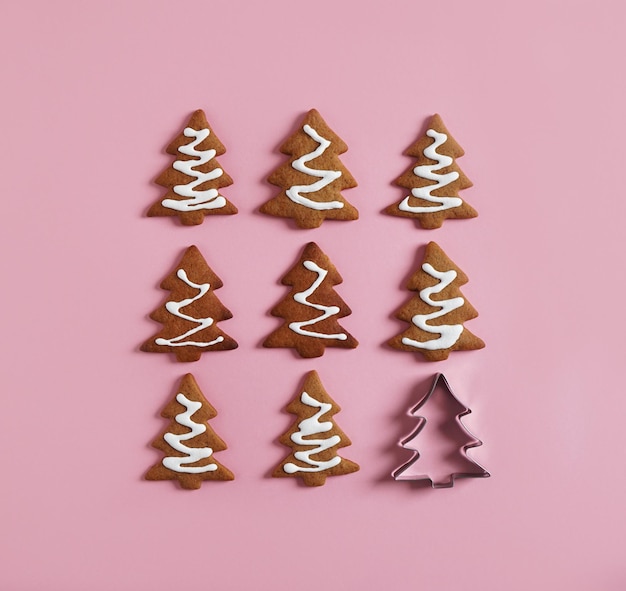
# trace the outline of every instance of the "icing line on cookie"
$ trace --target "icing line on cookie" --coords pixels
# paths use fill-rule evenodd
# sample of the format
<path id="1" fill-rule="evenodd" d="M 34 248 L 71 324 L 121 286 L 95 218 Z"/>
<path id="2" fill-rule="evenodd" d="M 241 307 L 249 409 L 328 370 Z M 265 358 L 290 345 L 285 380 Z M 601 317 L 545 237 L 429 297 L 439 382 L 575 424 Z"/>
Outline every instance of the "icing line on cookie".
<path id="1" fill-rule="evenodd" d="M 463 202 L 461 198 L 457 197 L 435 196 L 430 193 L 435 190 L 445 187 L 459 178 L 459 173 L 454 171 L 444 174 L 439 174 L 435 172 L 451 165 L 453 161 L 452 157 L 438 153 L 437 148 L 444 144 L 448 138 L 446 134 L 430 129 L 425 133 L 435 141 L 423 150 L 423 155 L 437 163 L 417 166 L 413 170 L 415 175 L 426 180 L 435 181 L 436 184 L 411 189 L 412 197 L 440 205 L 426 206 L 409 206 L 411 196 L 407 196 L 398 206 L 401 211 L 413 213 L 420 213 L 437 212 L 461 206 Z"/>
<path id="2" fill-rule="evenodd" d="M 305 391 L 301 393 L 301 403 L 320 410 L 311 417 L 303 420 L 298 425 L 299 430 L 291 435 L 292 442 L 301 446 L 316 446 L 312 449 L 296 451 L 293 455 L 297 460 L 309 465 L 311 467 L 302 467 L 290 462 L 284 464 L 283 469 L 286 473 L 291 474 L 298 472 L 320 472 L 338 465 L 341 461 L 340 457 L 336 456 L 327 461 L 315 460 L 311 456 L 321 453 L 337 445 L 342 441 L 338 434 L 324 439 L 308 439 L 304 438 L 332 431 L 333 425 L 330 421 L 319 422 L 321 417 L 332 409 L 332 404 L 317 401 Z"/>
<path id="3" fill-rule="evenodd" d="M 197 284 L 189 279 L 184 269 L 178 269 L 176 276 L 189 286 L 198 290 L 198 294 L 192 298 L 183 299 L 181 302 L 172 301 L 168 301 L 165 305 L 166 310 L 173 315 L 185 320 L 196 323 L 199 325 L 180 335 L 169 339 L 161 338 L 154 339 L 157 345 L 174 347 L 191 345 L 189 346 L 208 347 L 224 341 L 224 337 L 220 336 L 209 342 L 184 341 L 185 339 L 213 325 L 214 319 L 210 317 L 204 318 L 197 318 L 184 314 L 181 310 L 185 307 L 200 299 L 210 290 L 210 283 Z"/>
<path id="4" fill-rule="evenodd" d="M 294 294 L 293 299 L 299 303 L 323 312 L 321 316 L 310 320 L 290 323 L 289 328 L 293 331 L 303 336 L 310 336 L 325 339 L 335 339 L 343 341 L 348 339 L 346 333 L 331 334 L 327 334 L 311 331 L 303 330 L 303 327 L 313 325 L 339 313 L 340 308 L 336 306 L 325 306 L 321 304 L 316 304 L 308 301 L 308 297 L 312 295 L 326 278 L 328 271 L 320 267 L 313 261 L 307 260 L 303 262 L 303 266 L 308 270 L 315 272 L 318 275 L 309 288 L 304 291 Z"/>
<path id="5" fill-rule="evenodd" d="M 177 472 L 194 474 L 215 471 L 219 468 L 214 462 L 200 467 L 185 466 L 210 457 L 213 453 L 213 449 L 209 447 L 189 447 L 181 442 L 190 440 L 207 431 L 206 425 L 196 423 L 191 419 L 192 415 L 200 409 L 202 405 L 200 402 L 190 400 L 182 393 L 178 393 L 176 397 L 177 401 L 186 408 L 186 412 L 178 414 L 175 418 L 177 423 L 191 430 L 187 433 L 180 435 L 167 432 L 162 438 L 175 450 L 188 455 L 181 457 L 170 456 L 163 458 L 162 463 L 167 469 Z"/>
<path id="6" fill-rule="evenodd" d="M 331 144 L 331 142 L 323 137 L 313 128 L 309 124 L 303 126 L 303 131 L 316 142 L 320 145 L 314 151 L 304 155 L 292 162 L 292 167 L 298 171 L 320 179 L 310 185 L 295 185 L 286 190 L 287 197 L 295 203 L 299 204 L 312 209 L 321 211 L 335 209 L 340 209 L 344 207 L 344 203 L 340 201 L 318 202 L 303 196 L 301 193 L 314 193 L 321 190 L 337 179 L 342 175 L 341 171 L 310 169 L 306 163 L 322 155 Z"/>
<path id="7" fill-rule="evenodd" d="M 218 190 L 213 188 L 205 190 L 196 190 L 196 188 L 204 183 L 222 177 L 223 170 L 218 167 L 206 173 L 193 169 L 207 163 L 216 156 L 216 151 L 213 149 L 199 150 L 195 148 L 210 136 L 210 129 L 202 129 L 198 130 L 188 127 L 183 130 L 184 136 L 195 138 L 191 143 L 179 147 L 178 151 L 183 154 L 197 158 L 192 160 L 177 160 L 172 164 L 173 168 L 195 179 L 184 185 L 175 185 L 172 190 L 178 195 L 187 199 L 178 200 L 174 199 L 165 199 L 161 202 L 163 206 L 181 212 L 187 212 L 202 209 L 217 209 L 226 206 L 226 199 L 218 194 Z"/>
<path id="8" fill-rule="evenodd" d="M 441 317 L 461 307 L 466 303 L 463 297 L 457 297 L 445 300 L 432 300 L 431 295 L 439 293 L 448 287 L 457 277 L 457 272 L 453 270 L 441 272 L 436 270 L 430 263 L 424 263 L 421 268 L 430 276 L 440 281 L 437 285 L 425 288 L 419 292 L 420 299 L 430 306 L 442 308 L 429 314 L 422 314 L 414 315 L 411 320 L 416 327 L 427 333 L 440 335 L 438 338 L 421 342 L 405 337 L 401 339 L 402 344 L 426 350 L 439 350 L 451 348 L 458 340 L 464 328 L 462 324 L 430 326 L 427 321 Z"/>

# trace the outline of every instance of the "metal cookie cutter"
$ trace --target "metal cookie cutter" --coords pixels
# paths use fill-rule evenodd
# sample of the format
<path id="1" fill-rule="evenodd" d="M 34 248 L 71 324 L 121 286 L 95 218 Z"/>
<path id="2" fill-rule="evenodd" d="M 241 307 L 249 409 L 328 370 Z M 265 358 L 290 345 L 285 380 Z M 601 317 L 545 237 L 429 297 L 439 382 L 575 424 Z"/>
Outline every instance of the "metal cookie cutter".
<path id="1" fill-rule="evenodd" d="M 482 442 L 471 434 L 462 423 L 461 418 L 472 412 L 455 397 L 443 373 L 436 373 L 431 388 L 416 406 L 412 408 L 409 414 L 418 418 L 418 425 L 410 435 L 399 442 L 401 446 L 414 452 L 413 458 L 392 472 L 394 480 L 425 480 L 430 481 L 432 488 L 446 488 L 453 487 L 456 478 L 482 477 L 482 478 L 491 476 L 485 469 L 467 455 L 467 450 L 480 446 Z M 456 415 L 453 427 L 460 436 L 466 436 L 467 442 L 458 449 L 458 455 L 457 459 L 467 466 L 467 470 L 457 471 L 450 473 L 447 480 L 442 480 L 427 474 L 421 474 L 412 469 L 420 457 L 419 451 L 411 445 L 413 441 L 427 424 L 427 419 L 419 414 L 437 390 L 438 386 L 442 387 L 442 392 L 448 397 L 448 401 L 462 408 Z M 472 466 L 476 470 L 471 470 Z"/>

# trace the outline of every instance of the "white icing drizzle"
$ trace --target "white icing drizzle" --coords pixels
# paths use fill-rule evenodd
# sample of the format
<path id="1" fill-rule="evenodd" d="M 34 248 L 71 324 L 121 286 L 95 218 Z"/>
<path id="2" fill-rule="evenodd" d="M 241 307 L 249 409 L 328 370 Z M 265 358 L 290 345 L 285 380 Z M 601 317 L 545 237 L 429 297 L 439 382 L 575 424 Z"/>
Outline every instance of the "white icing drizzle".
<path id="1" fill-rule="evenodd" d="M 320 267 L 313 261 L 307 260 L 303 262 L 303 266 L 308 270 L 315 272 L 317 276 L 313 283 L 307 290 L 294 294 L 293 299 L 297 302 L 323 312 L 321 316 L 310 320 L 290 323 L 289 328 L 293 331 L 303 336 L 309 336 L 327 339 L 347 340 L 347 335 L 343 333 L 333 334 L 327 334 L 311 331 L 303 330 L 303 327 L 313 325 L 339 313 L 340 308 L 336 306 L 325 306 L 321 304 L 316 304 L 308 301 L 308 297 L 312 295 L 326 278 L 328 271 Z"/>
<path id="2" fill-rule="evenodd" d="M 429 314 L 414 315 L 411 320 L 416 327 L 430 334 L 440 334 L 439 338 L 422 342 L 403 337 L 401 342 L 405 345 L 428 350 L 439 350 L 451 348 L 460 337 L 464 328 L 462 324 L 430 326 L 427 322 L 445 315 L 463 306 L 465 302 L 464 298 L 460 297 L 437 301 L 431 299 L 431 295 L 439 293 L 451 284 L 457 278 L 457 272 L 453 270 L 440 272 L 433 268 L 429 263 L 424 263 L 421 268 L 429 275 L 440 282 L 434 286 L 425 288 L 419 292 L 419 297 L 427 304 L 434 307 L 440 307 L 441 309 Z"/>
<path id="3" fill-rule="evenodd" d="M 340 457 L 336 456 L 327 461 L 316 460 L 311 457 L 339 444 L 341 439 L 337 434 L 325 439 L 304 439 L 309 436 L 330 432 L 334 425 L 329 421 L 320 422 L 319 419 L 325 414 L 330 411 L 333 406 L 329 403 L 324 403 L 316 400 L 306 392 L 302 392 L 301 403 L 320 410 L 312 417 L 302 420 L 298 425 L 299 430 L 291 435 L 291 439 L 296 445 L 307 446 L 317 446 L 312 449 L 296 451 L 293 457 L 311 467 L 302 467 L 290 462 L 286 463 L 282 468 L 286 473 L 291 474 L 298 472 L 320 472 L 338 465 L 341 461 Z"/>
<path id="4" fill-rule="evenodd" d="M 218 190 L 213 188 L 205 190 L 195 190 L 198 186 L 208 181 L 219 178 L 223 174 L 223 170 L 218 167 L 206 173 L 193 169 L 196 167 L 204 165 L 216 156 L 216 151 L 212 149 L 206 150 L 196 150 L 197 146 L 203 142 L 210 134 L 210 129 L 204 129 L 196 130 L 187 126 L 183 132 L 185 136 L 195 138 L 191 143 L 179 147 L 178 151 L 183 154 L 197 158 L 192 160 L 177 160 L 172 164 L 173 168 L 195 179 L 185 185 L 174 185 L 173 190 L 176 194 L 188 198 L 183 200 L 165 199 L 161 202 L 163 206 L 181 212 L 187 212 L 202 209 L 217 209 L 226 205 L 226 199 L 218 194 Z"/>
<path id="5" fill-rule="evenodd" d="M 186 408 L 185 412 L 177 415 L 175 419 L 177 423 L 191 430 L 187 433 L 180 435 L 165 432 L 163 439 L 177 452 L 188 454 L 184 457 L 176 457 L 170 456 L 163 458 L 162 463 L 165 467 L 173 471 L 194 474 L 215 471 L 219 468 L 213 463 L 198 467 L 185 466 L 210 457 L 213 453 L 213 449 L 209 447 L 188 447 L 181 442 L 190 440 L 207 431 L 207 425 L 196 423 L 191 419 L 192 415 L 200 409 L 203 404 L 188 399 L 184 394 L 180 393 L 176 397 L 177 401 Z"/>
<path id="6" fill-rule="evenodd" d="M 424 155 L 431 160 L 435 160 L 437 164 L 432 164 L 416 166 L 413 171 L 416 176 L 432 181 L 436 181 L 436 184 L 411 189 L 412 196 L 439 205 L 427 206 L 409 206 L 410 195 L 406 197 L 398 206 L 401 211 L 416 213 L 438 212 L 460 206 L 464 203 L 460 197 L 433 196 L 431 192 L 451 184 L 459 178 L 459 173 L 455 171 L 444 174 L 436 174 L 437 171 L 449 166 L 453 163 L 453 158 L 437 153 L 437 148 L 446 142 L 448 138 L 446 134 L 430 129 L 425 133 L 435 141 L 424 149 Z"/>
<path id="7" fill-rule="evenodd" d="M 332 143 L 317 133 L 309 124 L 303 126 L 303 131 L 320 145 L 314 151 L 304 155 L 292 162 L 292 167 L 298 171 L 320 179 L 310 185 L 295 185 L 286 190 L 286 194 L 293 202 L 315 210 L 323 210 L 340 209 L 344 207 L 344 203 L 340 201 L 318 202 L 303 196 L 301 193 L 314 193 L 324 188 L 341 176 L 341 171 L 323 170 L 312 169 L 305 165 L 306 163 L 322 155 L 330 145 Z"/>
<path id="8" fill-rule="evenodd" d="M 184 314 L 181 310 L 185 307 L 200 299 L 210 290 L 210 283 L 201 284 L 197 284 L 189 279 L 184 269 L 178 269 L 176 276 L 192 288 L 198 289 L 199 293 L 192 298 L 188 298 L 178 302 L 172 301 L 168 301 L 165 305 L 166 310 L 173 315 L 188 321 L 197 323 L 198 325 L 183 334 L 170 339 L 160 338 L 155 339 L 155 343 L 158 345 L 175 347 L 180 346 L 188 346 L 208 347 L 221 342 L 225 339 L 221 335 L 209 342 L 186 341 L 185 339 L 209 327 L 213 324 L 214 320 L 210 317 L 204 318 L 197 318 Z"/>

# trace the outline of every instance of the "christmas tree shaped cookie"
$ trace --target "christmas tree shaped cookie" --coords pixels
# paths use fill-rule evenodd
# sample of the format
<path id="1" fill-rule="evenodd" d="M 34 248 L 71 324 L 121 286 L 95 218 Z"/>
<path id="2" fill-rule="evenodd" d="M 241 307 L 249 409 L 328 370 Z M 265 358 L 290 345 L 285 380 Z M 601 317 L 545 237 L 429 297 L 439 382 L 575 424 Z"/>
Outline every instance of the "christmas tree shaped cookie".
<path id="1" fill-rule="evenodd" d="M 149 209 L 148 216 L 178 216 L 184 225 L 196 225 L 202 223 L 205 215 L 226 214 L 234 214 L 238 211 L 226 198 L 219 193 L 219 189 L 232 185 L 232 179 L 220 166 L 215 157 L 225 153 L 225 148 L 211 128 L 202 110 L 197 110 L 192 115 L 187 125 L 165 150 L 177 159 L 154 182 L 167 189 L 167 193 Z"/>
<path id="2" fill-rule="evenodd" d="M 439 228 L 446 218 L 472 218 L 477 216 L 477 212 L 458 195 L 459 191 L 471 187 L 472 183 L 457 165 L 456 159 L 464 155 L 463 149 L 452 137 L 444 125 L 439 115 L 434 115 L 429 122 L 426 134 L 422 137 L 407 150 L 406 154 L 417 159 L 416 163 L 394 182 L 411 192 L 398 203 L 384 210 L 391 215 L 413 218 L 420 222 L 422 227 L 428 229 Z"/>
<path id="3" fill-rule="evenodd" d="M 234 480 L 233 474 L 215 459 L 214 453 L 225 450 L 227 446 L 206 422 L 218 414 L 205 398 L 192 375 L 188 374 L 183 377 L 175 397 L 164 408 L 160 416 L 170 420 L 168 427 L 152 443 L 153 447 L 163 452 L 164 458 L 149 470 L 145 476 L 146 480 L 178 480 L 183 489 L 199 489 L 204 480 Z"/>
<path id="4" fill-rule="evenodd" d="M 273 477 L 300 477 L 307 486 L 320 486 L 324 484 L 327 477 L 346 474 L 357 471 L 360 467 L 355 463 L 337 455 L 338 449 L 351 445 L 350 441 L 334 422 L 333 416 L 341 410 L 324 389 L 317 372 L 311 371 L 307 375 L 303 386 L 294 399 L 286 408 L 288 412 L 297 416 L 297 422 L 278 440 L 293 451 L 273 472 Z"/>
<path id="5" fill-rule="evenodd" d="M 414 431 L 400 443 L 403 447 L 414 452 L 412 458 L 393 472 L 392 477 L 397 480 L 429 480 L 433 488 L 452 487 L 456 478 L 475 477 L 490 477 L 489 473 L 467 456 L 467 449 L 481 446 L 482 442 L 471 435 L 461 422 L 462 417 L 472 412 L 454 396 L 445 377 L 440 373 L 435 375 L 431 389 L 409 413 L 418 419 L 418 424 Z M 434 441 L 420 453 L 413 442 L 420 434 L 434 436 Z"/>
<path id="6" fill-rule="evenodd" d="M 333 286 L 342 282 L 342 278 L 328 258 L 315 243 L 311 242 L 305 248 L 299 261 L 282 279 L 283 284 L 292 287 L 289 295 L 272 309 L 272 315 L 286 319 L 284 324 L 266 338 L 263 344 L 266 347 L 293 347 L 302 357 L 309 358 L 322 356 L 326 347 L 355 348 L 359 342 L 339 325 L 338 319 L 351 314 L 351 310 L 334 290 Z"/>
<path id="7" fill-rule="evenodd" d="M 197 247 L 191 246 L 186 251 L 174 271 L 163 280 L 160 287 L 171 292 L 166 301 L 149 316 L 163 325 L 162 329 L 153 337 L 144 342 L 141 349 L 147 352 L 174 353 L 178 361 L 198 361 L 203 352 L 236 349 L 237 343 L 217 327 L 217 322 L 231 318 L 232 314 L 219 300 L 213 291 L 223 286 L 220 279 L 209 267 Z"/>
<path id="8" fill-rule="evenodd" d="M 341 196 L 342 190 L 358 186 L 356 182 L 337 156 L 347 151 L 347 146 L 328 126 L 316 110 L 310 110 L 297 131 L 280 147 L 281 152 L 291 157 L 290 161 L 277 168 L 268 178 L 268 182 L 279 187 L 281 192 L 261 207 L 260 212 L 279 217 L 293 218 L 300 228 L 315 228 L 320 226 L 324 219 L 345 220 L 354 220 L 358 218 L 358 211 Z"/>
<path id="9" fill-rule="evenodd" d="M 463 323 L 478 316 L 477 312 L 465 298 L 459 288 L 469 281 L 467 277 L 446 255 L 436 243 L 431 242 L 427 245 L 422 265 L 410 279 L 407 288 L 419 293 L 396 313 L 396 318 L 410 323 L 410 328 L 389 341 L 390 346 L 403 351 L 420 352 L 429 361 L 438 361 L 447 359 L 450 351 L 479 349 L 484 347 L 484 342 L 464 327 Z"/>

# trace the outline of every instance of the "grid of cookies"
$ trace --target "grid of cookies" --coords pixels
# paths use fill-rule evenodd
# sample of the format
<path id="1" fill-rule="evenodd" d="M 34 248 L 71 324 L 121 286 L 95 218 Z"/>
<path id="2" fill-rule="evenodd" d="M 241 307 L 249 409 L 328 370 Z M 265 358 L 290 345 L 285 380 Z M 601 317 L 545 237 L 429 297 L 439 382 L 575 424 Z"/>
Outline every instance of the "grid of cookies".
<path id="1" fill-rule="evenodd" d="M 355 221 L 359 216 L 357 209 L 344 198 L 343 191 L 358 185 L 339 157 L 349 148 L 314 108 L 306 114 L 294 133 L 281 145 L 280 151 L 290 158 L 270 174 L 266 180 L 280 190 L 259 208 L 262 214 L 290 219 L 297 229 L 315 229 L 326 221 Z M 446 360 L 451 352 L 477 350 L 486 345 L 463 324 L 479 315 L 460 290 L 469 279 L 435 241 L 426 244 L 422 261 L 405 286 L 414 294 L 394 315 L 408 327 L 387 342 L 390 348 L 419 355 L 428 361 Z M 172 354 L 178 362 L 197 362 L 205 352 L 234 350 L 239 344 L 219 324 L 233 317 L 215 293 L 223 284 L 196 246 L 190 246 L 159 286 L 169 294 L 150 317 L 162 327 L 141 345 L 141 351 Z M 352 312 L 334 287 L 342 283 L 342 276 L 316 242 L 306 243 L 296 263 L 281 278 L 290 291 L 270 311 L 283 322 L 263 340 L 263 347 L 291 347 L 301 358 L 318 358 L 330 347 L 355 349 L 359 342 L 338 322 Z M 205 216 L 237 214 L 237 209 L 221 191 L 234 182 L 216 159 L 227 151 L 200 109 L 165 150 L 175 159 L 154 181 L 166 191 L 148 210 L 147 216 L 175 216 L 183 226 L 203 224 Z M 393 479 L 427 481 L 434 487 L 451 487 L 457 477 L 484 477 L 490 475 L 464 452 L 481 444 L 460 422 L 471 411 L 457 400 L 443 374 L 435 374 L 431 388 L 410 412 L 418 421 L 416 429 L 400 444 L 414 453 L 410 460 L 392 472 Z M 423 228 L 434 231 L 448 219 L 474 219 L 478 212 L 458 194 L 473 185 L 456 162 L 465 153 L 446 128 L 439 114 L 429 119 L 425 133 L 405 151 L 415 161 L 394 183 L 408 192 L 399 202 L 385 208 L 385 214 L 412 219 Z M 227 446 L 207 422 L 218 414 L 202 392 L 192 373 L 182 376 L 175 395 L 160 413 L 170 422 L 151 444 L 163 455 L 145 474 L 147 480 L 176 480 L 183 489 L 198 489 L 205 480 L 234 480 L 234 474 L 214 457 Z M 273 470 L 273 477 L 297 477 L 306 486 L 323 486 L 327 477 L 357 472 L 360 466 L 337 453 L 351 442 L 333 418 L 341 409 L 326 391 L 316 370 L 307 373 L 286 410 L 297 417 L 291 428 L 278 439 L 291 453 Z M 457 403 L 451 417 L 455 426 L 455 444 L 463 467 L 439 479 L 423 473 L 415 466 L 421 454 L 411 443 L 429 422 L 426 410 L 437 394 Z"/>

